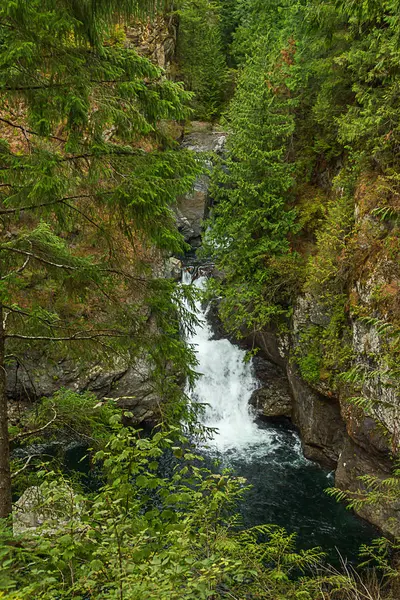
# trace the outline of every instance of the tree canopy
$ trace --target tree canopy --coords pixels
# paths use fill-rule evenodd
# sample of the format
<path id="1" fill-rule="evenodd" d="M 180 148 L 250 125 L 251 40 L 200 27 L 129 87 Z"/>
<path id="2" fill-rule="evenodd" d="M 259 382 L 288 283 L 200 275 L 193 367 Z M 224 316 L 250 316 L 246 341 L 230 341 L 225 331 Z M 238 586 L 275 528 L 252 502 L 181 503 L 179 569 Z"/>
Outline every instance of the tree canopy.
<path id="1" fill-rule="evenodd" d="M 176 338 L 179 328 L 173 283 L 155 279 L 152 268 L 167 253 L 179 252 L 185 247 L 176 227 L 172 208 L 177 196 L 190 189 L 199 168 L 191 154 L 181 151 L 169 132 L 168 121 L 186 118 L 188 96 L 181 85 L 168 81 L 159 68 L 125 44 L 123 25 L 128 18 L 149 10 L 151 3 L 121 2 L 4 1 L 0 9 L 0 196 L 1 236 L 0 247 L 1 362 L 2 433 L 1 438 L 2 474 L 2 516 L 11 510 L 8 458 L 5 363 L 21 359 L 27 348 L 51 346 L 51 353 L 65 356 L 79 348 L 80 356 L 110 356 L 116 352 L 134 359 L 145 348 L 153 358 L 155 371 L 174 358 L 184 369 L 188 358 L 183 342 Z M 154 319 L 157 345 L 145 325 L 150 316 Z"/>

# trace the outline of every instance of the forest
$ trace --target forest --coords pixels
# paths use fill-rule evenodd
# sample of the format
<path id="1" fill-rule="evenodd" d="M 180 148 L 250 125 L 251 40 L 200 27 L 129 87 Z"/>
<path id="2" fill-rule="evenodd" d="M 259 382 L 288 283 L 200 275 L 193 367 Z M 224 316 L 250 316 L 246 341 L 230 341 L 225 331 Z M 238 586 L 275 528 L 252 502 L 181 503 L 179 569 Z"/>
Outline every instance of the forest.
<path id="1" fill-rule="evenodd" d="M 0 599 L 19 600 L 199 600 L 395 600 L 399 598 L 400 402 L 400 125 L 400 0 L 4 0 L 0 2 Z M 336 400 L 349 435 L 348 456 L 355 456 L 357 443 L 379 455 L 382 471 L 363 471 L 366 460 L 357 463 L 352 480 L 340 475 L 326 492 L 381 529 L 378 537 L 360 548 L 359 564 L 330 567 L 320 547 L 299 548 L 295 534 L 274 523 L 245 528 L 237 508 L 249 493 L 246 480 L 229 471 L 213 472 L 196 451 L 196 441 L 210 437 L 200 418 L 204 407 L 187 397 L 199 377 L 195 348 L 184 336 L 199 324 L 194 310 L 199 290 L 164 274 L 166 262 L 173 257 L 183 260 L 190 248 L 177 224 L 176 204 L 208 170 L 204 158 L 181 143 L 192 122 L 216 125 L 227 134 L 225 152 L 209 157 L 211 205 L 197 257 L 211 262 L 219 275 L 209 279 L 205 296 L 218 299 L 219 318 L 230 337 L 242 343 L 252 337 L 247 357 L 257 356 L 265 332 L 288 346 L 285 368 L 321 397 Z M 70 439 L 79 440 L 85 451 L 72 469 L 42 448 Z M 141 413 L 131 366 L 143 370 L 149 409 Z M 17 403 L 14 390 L 33 390 L 45 373 L 51 391 Z M 37 521 L 28 524 L 15 516 L 20 498 L 25 497 Z M 107 373 L 103 394 L 77 380 L 96 381 Z M 61 368 L 68 370 L 70 386 L 59 385 Z M 168 52 L 159 60 L 158 29 Z"/>

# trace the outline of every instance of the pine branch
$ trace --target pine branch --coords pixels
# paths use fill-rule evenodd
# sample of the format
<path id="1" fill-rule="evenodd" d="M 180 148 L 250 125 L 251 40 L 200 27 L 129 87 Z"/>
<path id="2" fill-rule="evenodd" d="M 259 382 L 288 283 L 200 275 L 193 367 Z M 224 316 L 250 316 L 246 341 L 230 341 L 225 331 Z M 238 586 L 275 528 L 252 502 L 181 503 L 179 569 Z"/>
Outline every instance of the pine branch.
<path id="1" fill-rule="evenodd" d="M 26 128 L 20 125 L 16 124 L 12 122 L 7 119 L 0 117 L 0 122 L 2 122 L 10 126 L 11 127 L 21 130 L 24 134 L 29 133 L 27 134 L 34 135 L 39 137 L 43 137 L 42 135 L 32 130 Z M 56 136 L 50 135 L 49 136 L 45 136 L 47 137 L 65 143 L 68 141 L 64 139 Z"/>
<path id="2" fill-rule="evenodd" d="M 4 338 L 11 339 L 17 339 L 35 341 L 51 341 L 55 342 L 68 341 L 80 341 L 100 339 L 104 337 L 111 338 L 118 337 L 122 338 L 127 336 L 129 334 L 127 332 L 117 331 L 98 332 L 88 335 L 80 335 L 85 332 L 80 331 L 68 336 L 53 337 L 51 336 L 34 336 L 18 334 L 5 334 Z"/>
<path id="3" fill-rule="evenodd" d="M 53 262 L 35 254 L 31 252 L 12 247 L 0 247 L 0 252 L 3 250 L 13 252 L 18 254 L 23 255 L 38 261 L 49 266 L 75 272 L 81 270 L 81 267 Z M 123 271 L 117 269 L 111 268 L 98 268 L 98 272 L 102 273 L 106 273 L 115 274 L 142 284 L 148 284 L 148 279 L 141 277 L 137 277 Z"/>
<path id="4" fill-rule="evenodd" d="M 70 82 L 64 82 L 62 83 L 42 84 L 26 86 L 6 86 L 2 88 L 5 91 L 33 91 L 37 90 L 61 88 L 65 87 L 70 88 Z M 132 78 L 128 78 L 124 79 L 120 79 L 102 80 L 91 79 L 90 83 L 101 85 L 107 84 L 128 83 L 132 82 Z M 149 87 L 152 85 L 148 82 L 142 80 L 141 82 L 144 86 Z"/>
<path id="5" fill-rule="evenodd" d="M 139 148 L 134 150 L 130 149 L 118 148 L 114 147 L 103 151 L 94 153 L 92 152 L 88 152 L 80 154 L 72 155 L 67 156 L 60 159 L 59 158 L 59 162 L 64 162 L 92 158 L 101 158 L 109 156 L 143 156 L 147 154 L 144 150 Z"/>
<path id="6" fill-rule="evenodd" d="M 69 200 L 72 200 L 86 198 L 92 198 L 94 194 L 80 194 L 82 195 L 69 196 L 62 198 L 46 202 L 40 204 L 36 204 L 25 206 L 7 209 L 0 209 L 0 215 L 9 215 L 24 211 L 33 210 L 53 205 L 60 203 L 63 203 Z"/>
<path id="7" fill-rule="evenodd" d="M 53 413 L 53 417 L 43 426 L 34 430 L 29 431 L 27 432 L 23 432 L 11 438 L 10 439 L 10 443 L 12 443 L 18 440 L 26 439 L 26 438 L 31 436 L 42 432 L 48 428 L 56 419 L 57 417 L 57 413 L 53 405 L 52 407 Z"/>
<path id="8" fill-rule="evenodd" d="M 61 203 L 70 209 L 73 210 L 79 214 L 86 220 L 92 224 L 95 227 L 101 231 L 103 231 L 103 228 L 97 223 L 82 211 L 81 210 L 65 201 L 61 201 L 63 202 Z"/>
<path id="9" fill-rule="evenodd" d="M 13 307 L 3 304 L 4 309 L 18 315 L 23 316 L 30 318 L 36 318 L 44 324 L 49 327 L 68 330 L 72 328 L 61 325 L 57 325 L 49 320 L 35 314 L 22 310 L 23 309 Z"/>
<path id="10" fill-rule="evenodd" d="M 40 262 L 49 266 L 61 269 L 72 271 L 77 271 L 81 269 L 75 266 L 57 263 L 55 263 L 31 252 L 12 247 L 6 247 L 2 246 L 4 247 L 0 247 L 0 252 L 4 250 L 4 251 L 8 251 L 12 252 L 32 258 Z"/>

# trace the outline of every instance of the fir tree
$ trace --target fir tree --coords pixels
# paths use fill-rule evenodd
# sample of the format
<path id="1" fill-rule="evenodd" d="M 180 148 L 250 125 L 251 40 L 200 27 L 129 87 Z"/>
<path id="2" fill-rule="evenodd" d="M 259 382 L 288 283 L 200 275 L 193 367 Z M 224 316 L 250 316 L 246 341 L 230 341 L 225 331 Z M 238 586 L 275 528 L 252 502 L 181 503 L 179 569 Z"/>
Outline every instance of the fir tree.
<path id="1" fill-rule="evenodd" d="M 179 23 L 177 51 L 178 65 L 180 74 L 188 89 L 194 92 L 193 107 L 197 118 L 208 120 L 214 120 L 220 113 L 226 96 L 228 77 L 228 72 L 223 45 L 221 20 L 219 3 L 208 0 L 204 0 L 194 3 L 190 1 L 183 1 L 179 13 Z"/>
<path id="2" fill-rule="evenodd" d="M 121 43 L 117 32 L 131 15 L 154 8 L 153 3 L 142 1 L 81 0 L 77 2 L 52 0 L 5 0 L 0 7 L 0 203 L 0 516 L 5 517 L 11 512 L 11 495 L 5 366 L 7 361 L 18 360 L 28 348 L 56 344 L 64 354 L 79 346 L 79 355 L 120 352 L 129 357 L 148 345 L 158 370 L 169 360 L 187 361 L 184 347 L 178 340 L 173 284 L 154 281 L 150 269 L 156 253 L 181 251 L 182 241 L 176 230 L 172 206 L 177 195 L 189 189 L 198 169 L 192 157 L 178 150 L 168 135 L 167 120 L 185 118 L 187 96 L 180 85 L 165 80 L 160 69 Z M 144 330 L 150 312 L 161 322 L 159 352 Z"/>
<path id="3" fill-rule="evenodd" d="M 231 103 L 229 114 L 230 133 L 227 146 L 228 157 L 225 163 L 215 171 L 213 192 L 216 202 L 208 243 L 217 265 L 225 275 L 218 292 L 223 295 L 222 314 L 229 328 L 239 334 L 243 326 L 258 329 L 277 316 L 286 312 L 288 299 L 288 281 L 284 282 L 282 278 L 284 263 L 281 259 L 293 261 L 288 236 L 295 229 L 295 212 L 288 207 L 289 192 L 293 184 L 293 168 L 286 160 L 288 143 L 293 132 L 294 121 L 292 117 L 289 84 L 290 58 L 287 65 L 278 54 L 275 65 L 267 59 L 265 48 L 269 40 L 261 39 L 255 56 L 249 59 L 242 71 L 235 96 Z M 294 52 L 294 46 L 290 43 L 288 53 Z"/>

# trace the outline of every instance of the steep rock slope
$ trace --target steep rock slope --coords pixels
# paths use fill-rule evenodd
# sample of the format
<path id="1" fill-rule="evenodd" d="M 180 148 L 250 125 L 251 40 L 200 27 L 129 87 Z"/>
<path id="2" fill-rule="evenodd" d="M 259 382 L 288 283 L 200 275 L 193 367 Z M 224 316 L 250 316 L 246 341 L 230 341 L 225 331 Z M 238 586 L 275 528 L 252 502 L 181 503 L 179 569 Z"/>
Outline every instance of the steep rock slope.
<path id="1" fill-rule="evenodd" d="M 352 224 L 345 238 L 339 256 L 332 245 L 320 246 L 311 260 L 313 267 L 324 260 L 332 260 L 331 271 L 346 272 L 347 286 L 343 288 L 333 278 L 308 285 L 308 291 L 296 299 L 292 318 L 288 321 L 285 333 L 269 328 L 248 337 L 248 343 L 259 345 L 264 356 L 287 370 L 293 400 L 292 420 L 299 427 L 306 456 L 319 461 L 336 470 L 336 486 L 356 494 L 366 487 L 360 478 L 368 475 L 382 480 L 391 475 L 393 458 L 398 450 L 400 401 L 399 390 L 394 371 L 398 363 L 398 339 L 395 325 L 398 319 L 399 294 L 398 223 L 394 216 L 398 199 L 383 178 L 365 173 L 359 180 L 355 194 Z M 394 503 L 387 505 L 359 507 L 359 514 L 389 533 L 399 533 L 399 507 Z M 268 401 L 263 410 L 267 415 L 270 408 Z"/>

